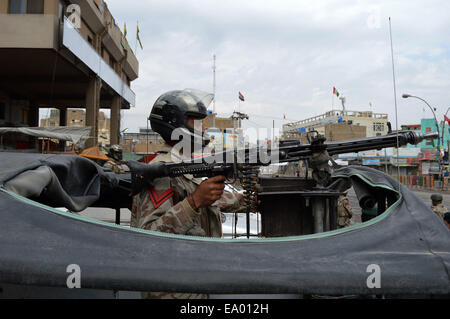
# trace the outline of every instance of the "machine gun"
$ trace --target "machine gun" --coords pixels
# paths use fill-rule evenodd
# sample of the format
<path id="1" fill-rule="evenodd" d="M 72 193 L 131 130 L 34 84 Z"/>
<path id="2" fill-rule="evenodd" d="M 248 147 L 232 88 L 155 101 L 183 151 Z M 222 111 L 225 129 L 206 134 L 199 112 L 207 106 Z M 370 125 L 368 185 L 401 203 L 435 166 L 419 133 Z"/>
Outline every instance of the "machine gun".
<path id="1" fill-rule="evenodd" d="M 313 180 L 319 188 L 324 188 L 329 184 L 332 170 L 329 164 L 332 155 L 391 147 L 404 146 L 408 144 L 416 145 L 424 140 L 438 138 L 438 133 L 430 133 L 424 134 L 413 131 L 403 131 L 396 133 L 392 133 L 387 135 L 332 142 L 326 142 L 325 137 L 315 132 L 310 132 L 307 137 L 310 144 L 302 144 L 299 140 L 281 141 L 277 148 L 266 149 L 269 161 L 261 155 L 262 148 L 235 149 L 194 160 L 167 163 L 147 164 L 129 160 L 127 163 L 132 173 L 132 195 L 139 193 L 144 188 L 151 187 L 154 178 L 181 176 L 185 174 L 191 174 L 195 177 L 211 177 L 221 175 L 233 180 L 239 179 L 244 192 L 246 202 L 247 224 L 247 236 L 249 232 L 249 213 L 256 210 L 257 203 L 256 199 L 259 167 L 276 163 L 306 160 L 313 172 Z"/>
<path id="2" fill-rule="evenodd" d="M 331 172 L 324 169 L 332 155 L 391 147 L 396 147 L 398 138 L 398 146 L 404 146 L 408 144 L 416 145 L 424 140 L 437 138 L 439 133 L 423 133 L 411 131 L 396 132 L 387 135 L 326 143 L 323 135 L 307 136 L 311 144 L 302 144 L 299 140 L 287 141 L 281 141 L 277 149 L 267 149 L 269 158 L 276 151 L 279 157 L 274 161 L 263 160 L 260 155 L 262 149 L 254 148 L 232 150 L 194 160 L 166 163 L 146 164 L 131 160 L 127 162 L 132 174 L 132 180 L 133 186 L 132 195 L 139 193 L 143 188 L 151 186 L 153 179 L 164 177 L 175 177 L 190 173 L 196 177 L 211 177 L 221 175 L 228 177 L 243 177 L 239 172 L 248 171 L 250 168 L 264 166 L 279 162 L 291 162 L 307 159 L 311 164 L 311 168 L 315 171 L 314 178 L 320 185 L 325 185 Z"/>

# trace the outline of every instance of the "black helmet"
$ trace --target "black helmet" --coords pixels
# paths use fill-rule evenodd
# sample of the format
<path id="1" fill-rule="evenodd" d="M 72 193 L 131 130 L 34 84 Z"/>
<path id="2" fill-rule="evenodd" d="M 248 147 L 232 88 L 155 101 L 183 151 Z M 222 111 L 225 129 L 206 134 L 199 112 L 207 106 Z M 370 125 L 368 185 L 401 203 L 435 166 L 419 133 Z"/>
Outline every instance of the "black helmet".
<path id="1" fill-rule="evenodd" d="M 434 202 L 442 202 L 443 200 L 443 196 L 440 194 L 432 194 L 431 196 L 431 200 Z"/>
<path id="2" fill-rule="evenodd" d="M 116 144 L 115 144 L 111 146 L 109 150 L 108 157 L 114 158 L 115 160 L 120 161 L 122 160 L 123 150 L 121 146 Z"/>
<path id="3" fill-rule="evenodd" d="M 197 130 L 187 125 L 187 118 L 192 117 L 202 119 L 207 116 L 207 106 L 212 100 L 214 96 L 208 93 L 189 89 L 179 90 L 170 91 L 161 95 L 154 104 L 149 117 L 152 129 L 161 135 L 166 142 L 172 141 L 171 134 L 177 128 L 181 128 L 184 134 L 191 137 L 192 144 L 194 140 L 201 141 L 203 147 L 207 145 L 210 139 L 208 135 Z"/>

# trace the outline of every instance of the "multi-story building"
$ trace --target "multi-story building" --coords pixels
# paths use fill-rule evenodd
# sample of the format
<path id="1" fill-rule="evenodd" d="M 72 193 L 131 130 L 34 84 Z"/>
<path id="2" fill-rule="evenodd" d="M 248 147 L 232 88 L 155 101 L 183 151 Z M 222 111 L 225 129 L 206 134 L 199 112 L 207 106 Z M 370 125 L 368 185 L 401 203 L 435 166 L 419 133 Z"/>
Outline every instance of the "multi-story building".
<path id="1" fill-rule="evenodd" d="M 335 124 L 346 123 L 348 126 L 339 125 L 334 127 L 335 129 L 344 130 L 339 135 L 345 136 L 345 138 L 368 137 L 377 136 L 387 134 L 388 130 L 388 115 L 383 113 L 375 113 L 371 111 L 352 111 L 332 110 L 323 114 L 309 118 L 296 122 L 285 124 L 283 126 L 283 134 L 286 138 L 290 135 L 298 135 L 298 133 L 305 133 L 309 131 L 315 130 L 319 133 L 326 136 L 328 140 L 330 133 L 333 137 L 332 126 L 329 125 Z M 365 135 L 361 136 L 363 129 L 356 129 L 357 126 L 365 127 Z M 356 128 L 353 131 L 356 136 L 351 136 L 352 128 Z M 332 140 L 340 140 L 335 138 Z M 338 134 L 333 134 L 337 136 Z"/>
<path id="2" fill-rule="evenodd" d="M 100 111 L 98 115 L 98 143 L 100 143 L 104 146 L 110 145 L 110 120 L 103 111 Z M 66 122 L 64 126 L 85 126 L 86 120 L 86 112 L 81 109 L 68 109 L 66 115 Z M 60 126 L 60 110 L 56 109 L 50 109 L 50 116 L 45 118 L 41 118 L 40 125 L 42 127 L 51 127 Z"/>
<path id="3" fill-rule="evenodd" d="M 443 120 L 437 127 L 436 121 L 433 117 L 429 119 L 421 119 L 421 124 L 407 125 L 402 125 L 402 129 L 417 130 L 425 134 L 425 133 L 436 132 L 438 129 L 439 135 L 439 139 L 431 140 L 427 140 L 423 141 L 416 146 L 407 145 L 410 147 L 419 147 L 423 149 L 435 149 L 439 144 L 442 148 L 442 149 L 447 151 L 449 150 L 450 136 L 450 126 Z"/>
<path id="4" fill-rule="evenodd" d="M 236 138 L 240 133 L 242 136 L 242 130 L 237 128 L 237 121 L 231 118 L 227 118 L 215 117 L 215 115 L 211 113 L 203 120 L 202 124 L 211 138 L 210 146 L 221 147 L 219 148 L 235 147 L 237 144 Z M 123 133 L 123 137 L 120 144 L 125 152 L 132 152 L 138 154 L 145 154 L 157 152 L 165 142 L 159 134 L 151 129 L 144 128 L 140 128 L 138 133 L 127 132 Z"/>
<path id="5" fill-rule="evenodd" d="M 122 148 L 127 152 L 132 152 L 138 154 L 145 154 L 157 152 L 164 144 L 164 141 L 160 135 L 156 132 L 151 129 L 144 128 L 140 128 L 138 133 L 123 133 L 123 137 L 121 143 Z"/>
<path id="6" fill-rule="evenodd" d="M 119 143 L 120 109 L 128 109 L 135 104 L 135 95 L 129 84 L 138 77 L 138 62 L 135 56 L 103 0 L 0 0 L 0 59 L 2 63 L 0 70 L 0 126 L 38 126 L 40 108 L 59 108 L 60 124 L 67 125 L 68 108 L 81 108 L 85 110 L 85 125 L 92 127 L 91 138 L 87 141 L 86 146 L 97 145 L 99 133 L 99 108 L 111 109 L 111 122 L 110 129 L 111 143 Z"/>

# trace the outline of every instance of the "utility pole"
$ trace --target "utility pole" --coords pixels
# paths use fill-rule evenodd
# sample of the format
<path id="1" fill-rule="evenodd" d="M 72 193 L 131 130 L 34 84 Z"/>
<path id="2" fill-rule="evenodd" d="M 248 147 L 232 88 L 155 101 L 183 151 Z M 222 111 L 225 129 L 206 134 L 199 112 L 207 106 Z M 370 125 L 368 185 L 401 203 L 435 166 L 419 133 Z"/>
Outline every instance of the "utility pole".
<path id="1" fill-rule="evenodd" d="M 234 120 L 238 120 L 238 128 L 241 128 L 241 120 L 246 119 L 248 120 L 249 118 L 250 117 L 246 114 L 239 112 L 234 111 L 232 117 L 230 117 Z"/>
<path id="2" fill-rule="evenodd" d="M 213 101 L 213 127 L 216 127 L 216 110 L 215 103 L 216 97 L 215 99 L 216 89 L 216 56 L 214 53 L 213 58 L 213 92 L 214 96 Z"/>

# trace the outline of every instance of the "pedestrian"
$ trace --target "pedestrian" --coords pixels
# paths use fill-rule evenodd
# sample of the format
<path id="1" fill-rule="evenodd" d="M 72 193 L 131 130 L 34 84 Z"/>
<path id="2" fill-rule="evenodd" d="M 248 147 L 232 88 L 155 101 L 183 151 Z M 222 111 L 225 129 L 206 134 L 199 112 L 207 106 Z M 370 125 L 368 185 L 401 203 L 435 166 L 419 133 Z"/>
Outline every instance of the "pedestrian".
<path id="1" fill-rule="evenodd" d="M 449 210 L 442 204 L 443 198 L 444 197 L 440 194 L 432 194 L 431 197 L 432 205 L 431 209 L 440 217 L 443 218 L 443 215 Z"/>
<path id="2" fill-rule="evenodd" d="M 343 228 L 351 225 L 351 219 L 353 215 L 352 212 L 352 206 L 350 202 L 347 197 L 348 192 L 344 192 L 338 199 L 338 228 Z"/>

